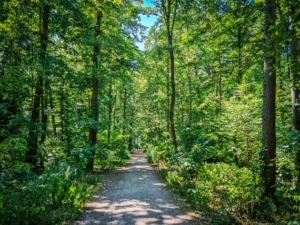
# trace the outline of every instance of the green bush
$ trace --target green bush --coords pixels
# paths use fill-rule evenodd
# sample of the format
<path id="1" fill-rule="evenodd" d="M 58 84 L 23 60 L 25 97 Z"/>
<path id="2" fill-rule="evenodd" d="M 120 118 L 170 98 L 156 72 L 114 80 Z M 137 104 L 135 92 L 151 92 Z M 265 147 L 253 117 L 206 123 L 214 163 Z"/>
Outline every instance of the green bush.
<path id="1" fill-rule="evenodd" d="M 169 158 L 168 157 L 170 153 L 171 150 L 169 150 L 166 144 L 167 143 L 160 143 L 162 144 L 158 146 L 150 145 L 152 144 L 147 144 L 144 148 L 146 152 L 147 157 L 147 161 L 150 163 L 156 163 L 160 160 L 164 160 Z"/>
<path id="2" fill-rule="evenodd" d="M 126 160 L 131 158 L 131 155 L 127 148 L 121 148 L 117 150 L 116 153 L 116 157 L 122 159 L 122 160 Z"/>
<path id="3" fill-rule="evenodd" d="M 172 171 L 168 171 L 166 177 L 167 185 L 172 187 L 175 191 L 185 197 L 196 209 L 213 215 L 212 218 L 214 224 L 231 224 L 235 221 L 243 221 L 248 220 L 248 216 L 253 213 L 254 205 L 258 203 L 260 191 L 258 187 L 258 179 L 248 168 L 240 168 L 233 164 L 220 163 L 214 164 L 205 163 L 199 167 L 192 161 L 189 158 L 177 157 L 177 164 L 169 167 Z"/>
<path id="4" fill-rule="evenodd" d="M 26 165 L 24 162 L 25 155 L 27 151 L 26 142 L 26 140 L 22 138 L 10 138 L 12 137 L 5 139 L 4 141 L 0 143 L 0 172 L 3 171 L 18 171 L 23 169 L 23 167 L 27 167 L 30 165 Z"/>
<path id="5" fill-rule="evenodd" d="M 107 140 L 107 134 L 104 132 L 98 135 L 99 140 L 96 151 L 95 158 L 95 168 L 100 170 L 102 169 L 107 170 L 114 169 L 118 167 L 126 162 L 126 160 L 130 159 L 131 155 L 128 149 L 127 140 L 128 142 L 129 135 L 124 135 L 117 132 L 112 132 L 110 141 Z"/>
<path id="6" fill-rule="evenodd" d="M 146 148 L 147 161 L 150 163 L 154 163 L 157 159 L 158 158 L 157 155 L 158 155 L 157 152 L 157 148 L 153 146 L 147 145 Z"/>
<path id="7" fill-rule="evenodd" d="M 42 175 L 37 175 L 30 172 L 24 173 L 22 174 L 22 178 L 2 179 L 0 181 L 0 224 L 58 224 L 66 220 L 77 218 L 85 204 L 90 198 L 96 182 L 97 178 L 93 177 L 86 178 L 86 176 L 74 166 L 69 165 L 62 161 L 57 167 L 53 167 L 53 165 L 48 165 Z M 92 185 L 87 183 L 87 181 L 94 184 Z"/>
<path id="8" fill-rule="evenodd" d="M 251 213 L 254 205 L 259 199 L 258 179 L 248 168 L 240 168 L 233 164 L 227 164 L 223 163 L 211 164 L 205 163 L 198 173 L 196 188 L 193 192 L 195 206 L 199 209 L 205 209 L 225 213 L 231 216 L 238 218 Z"/>

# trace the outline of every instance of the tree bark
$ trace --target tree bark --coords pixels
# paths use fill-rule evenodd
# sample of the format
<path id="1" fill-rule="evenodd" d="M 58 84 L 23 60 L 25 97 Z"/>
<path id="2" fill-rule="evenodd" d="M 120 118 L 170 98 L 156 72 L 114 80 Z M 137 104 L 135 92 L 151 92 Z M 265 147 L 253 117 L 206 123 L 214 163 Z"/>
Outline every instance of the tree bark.
<path id="1" fill-rule="evenodd" d="M 262 152 L 263 160 L 262 177 L 264 184 L 265 196 L 270 197 L 275 200 L 276 198 L 275 194 L 276 188 L 275 186 L 276 182 L 276 134 L 275 130 L 276 120 L 275 102 L 276 96 L 276 50 L 275 41 L 273 36 L 276 19 L 276 0 L 265 0 L 265 41 L 264 72 L 263 95 L 263 104 L 262 127 L 262 145 L 263 147 Z"/>
<path id="2" fill-rule="evenodd" d="M 53 99 L 52 90 L 50 86 L 49 93 L 50 91 L 50 97 L 49 95 L 50 100 L 50 104 L 51 114 L 52 114 L 51 116 L 52 120 L 53 132 L 54 137 L 58 136 L 57 135 L 56 129 L 56 125 L 54 111 L 54 106 Z"/>
<path id="3" fill-rule="evenodd" d="M 170 117 L 169 117 L 171 128 L 171 136 L 173 145 L 176 150 L 177 148 L 176 134 L 175 127 L 174 118 L 175 100 L 176 93 L 175 84 L 175 67 L 174 56 L 172 40 L 171 36 L 170 34 L 169 39 L 170 54 L 171 70 L 171 94 L 170 113 Z"/>
<path id="4" fill-rule="evenodd" d="M 109 103 L 108 116 L 109 120 L 108 127 L 107 135 L 108 143 L 110 143 L 111 133 L 112 116 L 112 84 L 110 84 L 109 87 Z"/>
<path id="5" fill-rule="evenodd" d="M 125 134 L 126 127 L 125 122 L 126 124 L 126 114 L 127 100 L 127 88 L 125 87 L 124 91 L 124 95 L 123 110 L 123 134 Z"/>
<path id="6" fill-rule="evenodd" d="M 48 96 L 43 91 L 43 95 L 41 97 L 41 107 L 42 111 L 41 114 L 42 130 L 41 135 L 41 139 L 40 143 L 42 144 L 44 143 L 46 139 L 47 125 L 48 118 L 46 113 L 45 111 L 48 105 Z M 45 86 L 44 86 L 46 90 L 48 89 L 49 91 L 50 86 L 49 82 L 46 76 L 45 81 Z"/>
<path id="7" fill-rule="evenodd" d="M 295 0 L 291 0 L 290 3 L 290 38 L 290 70 L 292 83 L 291 86 L 292 110 L 292 118 L 293 130 L 298 131 L 300 131 L 300 124 L 299 101 L 299 87 L 296 86 L 299 82 L 299 73 L 298 50 L 298 39 L 297 37 L 295 28 L 294 28 L 296 20 L 296 11 Z M 298 146 L 296 146 L 295 161 L 295 167 L 297 174 L 297 185 L 299 184 L 300 180 L 300 152 L 298 148 Z M 299 140 L 297 140 L 298 144 Z"/>
<path id="8" fill-rule="evenodd" d="M 31 116 L 31 126 L 28 134 L 29 138 L 28 143 L 28 150 L 26 154 L 26 158 L 25 161 L 32 164 L 36 166 L 37 162 L 38 144 L 38 134 L 39 132 L 38 125 L 40 118 L 40 111 L 41 101 L 43 101 L 44 90 L 43 85 L 44 87 L 44 77 L 43 73 L 39 73 L 38 78 L 35 89 L 35 93 L 32 111 Z M 50 12 L 51 7 L 47 4 L 45 4 L 42 9 L 42 25 L 40 37 L 40 62 L 44 71 L 45 68 L 46 58 L 47 47 L 48 41 L 48 31 Z M 45 114 L 44 109 L 45 105 L 42 106 L 43 117 Z M 41 119 L 44 121 L 45 117 Z"/>
<path id="9" fill-rule="evenodd" d="M 170 73 L 169 59 L 168 57 L 167 64 L 167 74 L 166 78 L 167 94 L 167 105 L 166 109 L 167 108 L 166 112 L 167 128 L 167 137 L 168 141 L 170 137 L 170 123 L 169 119 L 170 109 L 169 107 L 170 103 L 170 95 L 169 97 L 170 89 L 170 77 L 169 73 Z"/>
<path id="10" fill-rule="evenodd" d="M 191 129 L 192 127 L 192 83 L 190 73 L 188 76 L 189 92 L 189 125 Z"/>
<path id="11" fill-rule="evenodd" d="M 117 122 L 117 117 L 116 112 L 117 108 L 118 94 L 118 90 L 116 90 L 114 102 L 113 111 L 113 125 L 114 127 Z"/>
<path id="12" fill-rule="evenodd" d="M 242 39 L 241 28 L 239 25 L 238 30 L 238 82 L 236 83 L 241 84 L 242 82 L 243 77 L 242 70 Z"/>
<path id="13" fill-rule="evenodd" d="M 92 87 L 91 108 L 91 113 L 90 118 L 92 119 L 93 123 L 89 130 L 89 137 L 91 148 L 92 157 L 89 161 L 87 166 L 87 170 L 92 171 L 94 167 L 95 146 L 97 141 L 98 124 L 99 116 L 99 104 L 98 100 L 99 88 L 98 67 L 99 68 L 98 56 L 100 52 L 100 50 L 99 43 L 97 43 L 97 39 L 100 35 L 101 30 L 102 10 L 102 0 L 99 0 L 99 6 L 96 19 L 95 32 L 95 39 L 96 43 L 94 45 L 94 51 L 92 61 L 93 61 L 92 82 Z"/>
<path id="14" fill-rule="evenodd" d="M 63 82 L 60 93 L 60 118 L 61 134 L 61 140 L 63 140 L 64 132 L 65 132 L 64 123 L 64 98 L 65 100 L 64 91 L 64 79 Z"/>
<path id="15" fill-rule="evenodd" d="M 172 143 L 175 150 L 176 152 L 177 147 L 176 134 L 174 118 L 175 100 L 176 96 L 175 79 L 175 61 L 174 57 L 173 40 L 173 31 L 175 23 L 176 16 L 177 10 L 177 1 L 175 0 L 173 3 L 173 10 L 171 6 L 172 5 L 172 1 L 171 0 L 167 0 L 167 2 L 164 1 L 166 0 L 161 0 L 161 4 L 163 12 L 164 19 L 166 24 L 168 40 L 168 48 L 170 61 L 171 83 L 171 97 L 170 108 L 169 117 L 171 132 Z"/>
<path id="16" fill-rule="evenodd" d="M 129 127 L 129 132 L 130 136 L 128 140 L 128 151 L 134 150 L 133 149 L 133 128 L 132 130 L 133 124 L 134 112 L 134 108 L 132 108 L 130 118 L 131 116 Z"/>

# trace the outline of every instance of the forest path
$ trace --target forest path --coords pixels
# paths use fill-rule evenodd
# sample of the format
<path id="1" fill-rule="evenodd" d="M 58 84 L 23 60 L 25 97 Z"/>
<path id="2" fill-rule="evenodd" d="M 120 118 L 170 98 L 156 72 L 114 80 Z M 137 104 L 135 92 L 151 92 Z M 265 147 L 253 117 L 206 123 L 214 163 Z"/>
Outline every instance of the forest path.
<path id="1" fill-rule="evenodd" d="M 193 224 L 193 219 L 176 206 L 170 194 L 166 189 L 165 184 L 163 183 L 157 178 L 155 170 L 146 162 L 145 156 L 143 153 L 135 152 L 127 163 L 127 164 L 115 171 L 110 172 L 104 175 L 105 180 L 103 189 L 97 193 L 93 201 L 87 205 L 86 215 L 81 220 L 74 223 L 80 225 L 95 224 L 120 225 L 132 225 L 177 224 Z"/>

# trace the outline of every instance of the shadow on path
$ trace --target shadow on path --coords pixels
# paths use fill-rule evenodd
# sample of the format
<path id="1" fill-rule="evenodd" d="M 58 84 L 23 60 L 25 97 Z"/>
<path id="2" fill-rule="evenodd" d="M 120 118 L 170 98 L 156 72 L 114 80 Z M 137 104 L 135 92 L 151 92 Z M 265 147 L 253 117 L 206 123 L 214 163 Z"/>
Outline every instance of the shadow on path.
<path id="1" fill-rule="evenodd" d="M 174 203 L 164 184 L 158 180 L 152 167 L 147 163 L 144 155 L 140 153 L 135 153 L 131 159 L 127 163 L 127 164 L 116 171 L 112 171 L 105 175 L 105 187 L 100 191 L 99 196 L 95 196 L 94 201 L 88 204 L 86 214 L 81 221 L 76 222 L 77 225 L 96 224 L 121 225 L 126 224 L 130 225 L 137 224 L 143 225 L 145 224 L 149 225 L 160 224 L 192 224 L 192 218 L 181 211 Z"/>

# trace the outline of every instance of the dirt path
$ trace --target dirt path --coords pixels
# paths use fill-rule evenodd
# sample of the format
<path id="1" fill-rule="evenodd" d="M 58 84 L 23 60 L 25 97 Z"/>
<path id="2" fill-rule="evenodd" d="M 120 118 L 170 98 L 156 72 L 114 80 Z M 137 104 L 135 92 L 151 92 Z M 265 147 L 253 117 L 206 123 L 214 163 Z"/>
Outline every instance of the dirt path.
<path id="1" fill-rule="evenodd" d="M 181 211 L 175 204 L 165 186 L 156 176 L 155 172 L 151 166 L 147 163 L 144 154 L 135 153 L 125 166 L 121 167 L 119 170 L 108 173 L 105 177 L 105 186 L 95 198 L 93 202 L 89 203 L 87 209 L 87 214 L 83 217 L 81 221 L 76 222 L 77 225 L 96 224 L 119 225 L 134 225 L 175 224 L 192 224 L 192 218 Z"/>

